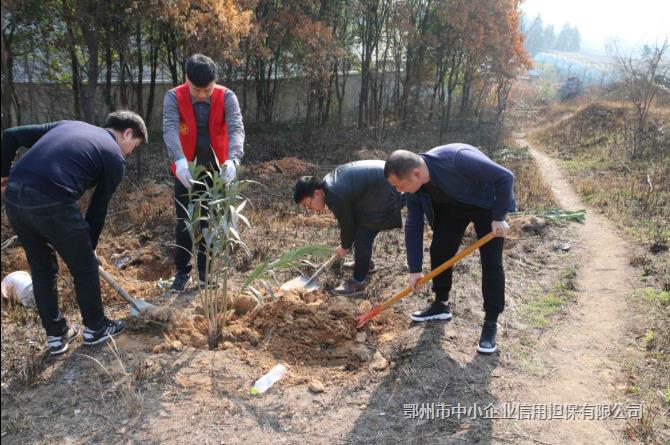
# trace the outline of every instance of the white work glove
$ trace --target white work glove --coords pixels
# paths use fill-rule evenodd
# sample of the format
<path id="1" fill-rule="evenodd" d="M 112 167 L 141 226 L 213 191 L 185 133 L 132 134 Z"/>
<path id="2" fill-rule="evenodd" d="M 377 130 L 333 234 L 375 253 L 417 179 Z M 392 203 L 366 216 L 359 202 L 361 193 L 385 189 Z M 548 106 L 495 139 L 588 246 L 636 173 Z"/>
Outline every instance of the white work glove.
<path id="1" fill-rule="evenodd" d="M 175 174 L 178 180 L 182 183 L 184 187 L 189 188 L 191 187 L 193 179 L 189 169 L 187 160 L 185 158 L 181 158 L 175 162 L 176 170 Z"/>
<path id="2" fill-rule="evenodd" d="M 220 174 L 223 176 L 226 187 L 234 180 L 237 174 L 237 170 L 236 165 L 233 160 L 228 159 L 222 164 L 220 168 Z"/>
<path id="3" fill-rule="evenodd" d="M 495 219 L 492 223 L 492 231 L 496 233 L 498 237 L 503 237 L 503 238 L 507 237 L 510 228 L 509 224 L 505 221 L 495 221 Z"/>

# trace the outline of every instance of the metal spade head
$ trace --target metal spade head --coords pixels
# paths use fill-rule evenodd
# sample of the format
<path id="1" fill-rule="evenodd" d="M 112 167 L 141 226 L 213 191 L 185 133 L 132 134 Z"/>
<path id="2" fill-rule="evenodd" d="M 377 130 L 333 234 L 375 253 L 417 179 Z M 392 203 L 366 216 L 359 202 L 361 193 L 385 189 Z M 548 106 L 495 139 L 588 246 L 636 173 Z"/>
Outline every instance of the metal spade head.
<path id="1" fill-rule="evenodd" d="M 131 310 L 130 312 L 131 316 L 137 317 L 138 316 L 143 312 L 150 309 L 151 308 L 156 307 L 150 303 L 149 303 L 142 299 L 136 299 L 134 300 L 135 306 L 131 305 Z"/>
<path id="2" fill-rule="evenodd" d="M 312 279 L 308 277 L 303 276 L 299 276 L 283 284 L 280 289 L 283 291 L 298 289 L 310 292 L 315 291 L 321 287 L 316 279 Z"/>

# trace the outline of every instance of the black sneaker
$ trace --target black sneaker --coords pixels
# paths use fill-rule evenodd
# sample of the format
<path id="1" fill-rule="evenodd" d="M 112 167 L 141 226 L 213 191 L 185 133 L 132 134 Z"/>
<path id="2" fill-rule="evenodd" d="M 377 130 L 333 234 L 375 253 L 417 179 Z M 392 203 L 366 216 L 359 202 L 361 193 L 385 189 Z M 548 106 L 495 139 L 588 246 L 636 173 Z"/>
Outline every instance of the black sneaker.
<path id="1" fill-rule="evenodd" d="M 83 343 L 86 345 L 95 345 L 106 341 L 122 332 L 125 327 L 125 323 L 121 320 L 112 320 L 106 319 L 104 326 L 100 330 L 95 331 L 86 327 L 84 328 L 83 339 Z"/>
<path id="2" fill-rule="evenodd" d="M 434 320 L 449 320 L 452 318 L 452 314 L 449 305 L 435 299 L 428 308 L 423 311 L 417 311 L 411 314 L 411 319 L 418 322 Z"/>
<path id="3" fill-rule="evenodd" d="M 173 282 L 170 289 L 170 294 L 180 294 L 184 292 L 187 286 L 191 279 L 190 274 L 177 273 L 174 278 Z"/>
<path id="4" fill-rule="evenodd" d="M 497 322 L 489 320 L 485 320 L 483 325 L 479 342 L 477 349 L 478 352 L 486 354 L 490 354 L 496 351 L 496 340 Z"/>
<path id="5" fill-rule="evenodd" d="M 47 341 L 48 348 L 51 355 L 58 355 L 63 353 L 67 351 L 70 343 L 76 339 L 81 333 L 81 328 L 78 326 L 72 326 L 68 327 L 64 334 L 57 336 L 48 336 Z"/>

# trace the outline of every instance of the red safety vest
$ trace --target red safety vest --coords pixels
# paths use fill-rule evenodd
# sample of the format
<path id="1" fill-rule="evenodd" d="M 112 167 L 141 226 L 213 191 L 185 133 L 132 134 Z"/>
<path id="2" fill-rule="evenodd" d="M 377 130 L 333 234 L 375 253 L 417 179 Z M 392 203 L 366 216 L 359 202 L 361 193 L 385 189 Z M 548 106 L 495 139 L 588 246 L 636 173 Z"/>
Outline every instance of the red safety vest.
<path id="1" fill-rule="evenodd" d="M 215 84 L 213 92 L 210 98 L 209 126 L 210 142 L 213 148 L 218 161 L 221 164 L 228 159 L 228 134 L 224 110 L 224 101 L 225 87 Z M 181 146 L 186 159 L 191 162 L 195 159 L 197 136 L 197 126 L 192 104 L 188 83 L 185 83 L 173 89 L 176 94 L 180 118 L 180 125 L 179 130 Z M 172 162 L 172 173 L 175 174 L 176 170 L 175 162 Z"/>

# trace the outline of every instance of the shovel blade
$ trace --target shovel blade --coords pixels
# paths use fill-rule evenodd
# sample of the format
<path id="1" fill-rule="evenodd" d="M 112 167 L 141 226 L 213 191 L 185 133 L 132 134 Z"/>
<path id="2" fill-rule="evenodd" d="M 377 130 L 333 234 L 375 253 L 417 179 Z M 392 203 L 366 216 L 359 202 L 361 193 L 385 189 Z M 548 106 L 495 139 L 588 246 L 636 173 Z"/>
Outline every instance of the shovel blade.
<path id="1" fill-rule="evenodd" d="M 363 314 L 357 318 L 357 329 L 359 329 L 363 327 L 369 320 L 378 315 L 382 312 L 382 305 L 378 305 L 374 307 L 369 311 Z"/>
<path id="2" fill-rule="evenodd" d="M 131 305 L 130 315 L 136 317 L 140 315 L 140 313 L 141 313 L 155 306 L 150 303 L 149 303 L 142 299 L 137 299 L 135 300 L 134 300 L 136 305 L 139 310 L 139 311 L 133 307 Z"/>
<path id="3" fill-rule="evenodd" d="M 299 276 L 283 284 L 280 288 L 282 291 L 295 290 L 304 290 L 310 292 L 320 288 L 320 287 L 316 280 L 314 280 L 308 284 L 309 278 L 303 276 Z"/>

